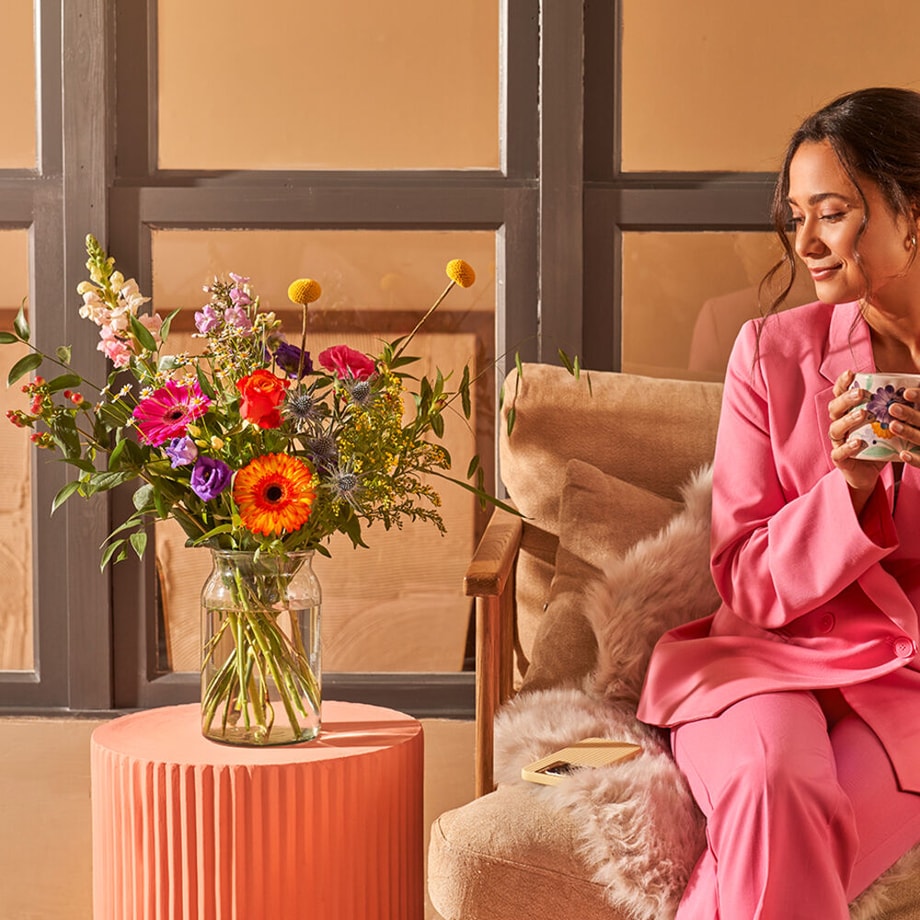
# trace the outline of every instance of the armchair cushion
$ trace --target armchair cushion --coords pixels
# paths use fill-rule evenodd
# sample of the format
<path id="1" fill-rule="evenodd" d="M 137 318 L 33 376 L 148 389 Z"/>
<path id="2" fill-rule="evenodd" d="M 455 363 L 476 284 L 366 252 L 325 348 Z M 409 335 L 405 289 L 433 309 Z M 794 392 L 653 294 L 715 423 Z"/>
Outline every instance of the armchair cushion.
<path id="1" fill-rule="evenodd" d="M 615 553 L 608 557 L 602 577 L 591 582 L 586 612 L 596 634 L 598 649 L 596 670 L 585 688 L 594 695 L 611 701 L 622 700 L 636 708 L 652 650 L 658 638 L 669 629 L 712 613 L 720 602 L 710 572 L 710 536 L 712 468 L 708 463 L 693 475 L 682 489 L 685 506 L 659 533 L 638 542 L 625 553 Z"/>
<path id="2" fill-rule="evenodd" d="M 722 384 L 658 379 L 618 373 L 584 373 L 576 380 L 564 368 L 542 364 L 525 364 L 521 374 L 512 373 L 506 381 L 499 438 L 502 477 L 509 494 L 525 518 L 516 573 L 517 630 L 524 656 L 530 659 L 539 625 L 548 609 L 556 550 L 562 522 L 560 517 L 569 461 L 576 459 L 641 490 L 679 502 L 680 488 L 688 473 L 712 459 L 722 388 Z M 611 523 L 628 527 L 631 521 L 622 510 Z M 508 434 L 508 420 L 514 412 L 513 430 Z M 649 412 L 654 412 L 655 425 L 648 425 Z"/>
<path id="3" fill-rule="evenodd" d="M 597 658 L 597 644 L 585 611 L 590 602 L 592 585 L 600 586 L 602 576 L 601 567 L 610 554 L 625 551 L 640 538 L 661 529 L 680 508 L 680 503 L 604 473 L 588 463 L 573 458 L 567 465 L 559 512 L 559 541 L 555 557 L 555 573 L 551 581 L 547 608 L 537 628 L 529 667 L 523 680 L 522 689 L 533 690 L 554 686 L 577 685 L 594 669 Z"/>

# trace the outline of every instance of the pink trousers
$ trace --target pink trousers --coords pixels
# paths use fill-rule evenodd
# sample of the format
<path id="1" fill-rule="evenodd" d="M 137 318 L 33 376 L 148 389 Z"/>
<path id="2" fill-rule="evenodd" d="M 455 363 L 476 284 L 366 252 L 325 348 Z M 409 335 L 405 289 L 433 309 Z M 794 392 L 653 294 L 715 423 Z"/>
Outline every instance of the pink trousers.
<path id="1" fill-rule="evenodd" d="M 852 712 L 828 728 L 828 720 L 817 698 L 807 691 L 758 695 L 737 703 L 717 717 L 683 725 L 672 732 L 673 751 L 707 820 L 707 848 L 696 866 L 677 913 L 678 920 L 848 920 L 850 902 L 920 839 L 920 795 L 900 791 L 887 756 L 872 730 Z"/>

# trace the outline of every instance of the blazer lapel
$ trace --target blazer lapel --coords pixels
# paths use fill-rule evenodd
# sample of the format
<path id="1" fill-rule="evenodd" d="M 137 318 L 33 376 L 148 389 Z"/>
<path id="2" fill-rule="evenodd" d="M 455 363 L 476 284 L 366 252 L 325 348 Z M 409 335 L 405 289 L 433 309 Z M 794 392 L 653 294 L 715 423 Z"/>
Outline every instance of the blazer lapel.
<path id="1" fill-rule="evenodd" d="M 837 305 L 833 308 L 828 333 L 827 348 L 818 371 L 830 384 L 816 394 L 814 401 L 818 430 L 823 434 L 826 447 L 825 455 L 829 470 L 834 468 L 830 457 L 831 446 L 826 434 L 829 425 L 828 404 L 833 397 L 833 384 L 845 370 L 861 373 L 875 371 L 869 328 L 860 313 L 858 301 Z"/>

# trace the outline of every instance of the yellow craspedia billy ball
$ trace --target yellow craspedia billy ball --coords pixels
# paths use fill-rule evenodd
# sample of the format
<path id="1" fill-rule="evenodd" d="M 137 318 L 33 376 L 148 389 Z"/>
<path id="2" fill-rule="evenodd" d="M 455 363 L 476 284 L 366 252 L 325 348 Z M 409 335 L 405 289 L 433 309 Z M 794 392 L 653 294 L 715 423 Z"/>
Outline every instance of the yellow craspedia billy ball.
<path id="1" fill-rule="evenodd" d="M 476 275 L 472 267 L 465 261 L 461 259 L 455 259 L 448 262 L 446 269 L 446 273 L 450 280 L 464 288 L 471 286 L 475 281 Z"/>
<path id="2" fill-rule="evenodd" d="M 294 303 L 304 305 L 314 302 L 321 296 L 322 290 L 320 285 L 316 280 L 306 278 L 296 280 L 289 285 L 288 292 L 288 297 Z"/>

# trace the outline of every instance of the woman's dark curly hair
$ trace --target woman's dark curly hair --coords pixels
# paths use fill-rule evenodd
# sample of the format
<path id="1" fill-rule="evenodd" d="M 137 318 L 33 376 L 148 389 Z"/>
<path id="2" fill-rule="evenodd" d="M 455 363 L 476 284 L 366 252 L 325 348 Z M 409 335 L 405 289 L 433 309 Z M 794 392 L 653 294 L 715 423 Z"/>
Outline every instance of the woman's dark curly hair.
<path id="1" fill-rule="evenodd" d="M 893 212 L 913 223 L 920 214 L 920 93 L 905 89 L 881 87 L 865 89 L 842 95 L 806 119 L 790 140 L 774 190 L 771 213 L 773 225 L 783 247 L 783 256 L 767 273 L 761 284 L 762 296 L 774 283 L 782 285 L 779 294 L 769 303 L 769 313 L 773 312 L 783 303 L 794 283 L 796 272 L 794 248 L 788 237 L 788 204 L 790 164 L 797 150 L 804 143 L 828 142 L 862 199 L 864 215 L 859 237 L 865 230 L 870 212 L 860 182 L 868 178 L 876 183 Z M 916 246 L 911 257 L 916 257 Z"/>

